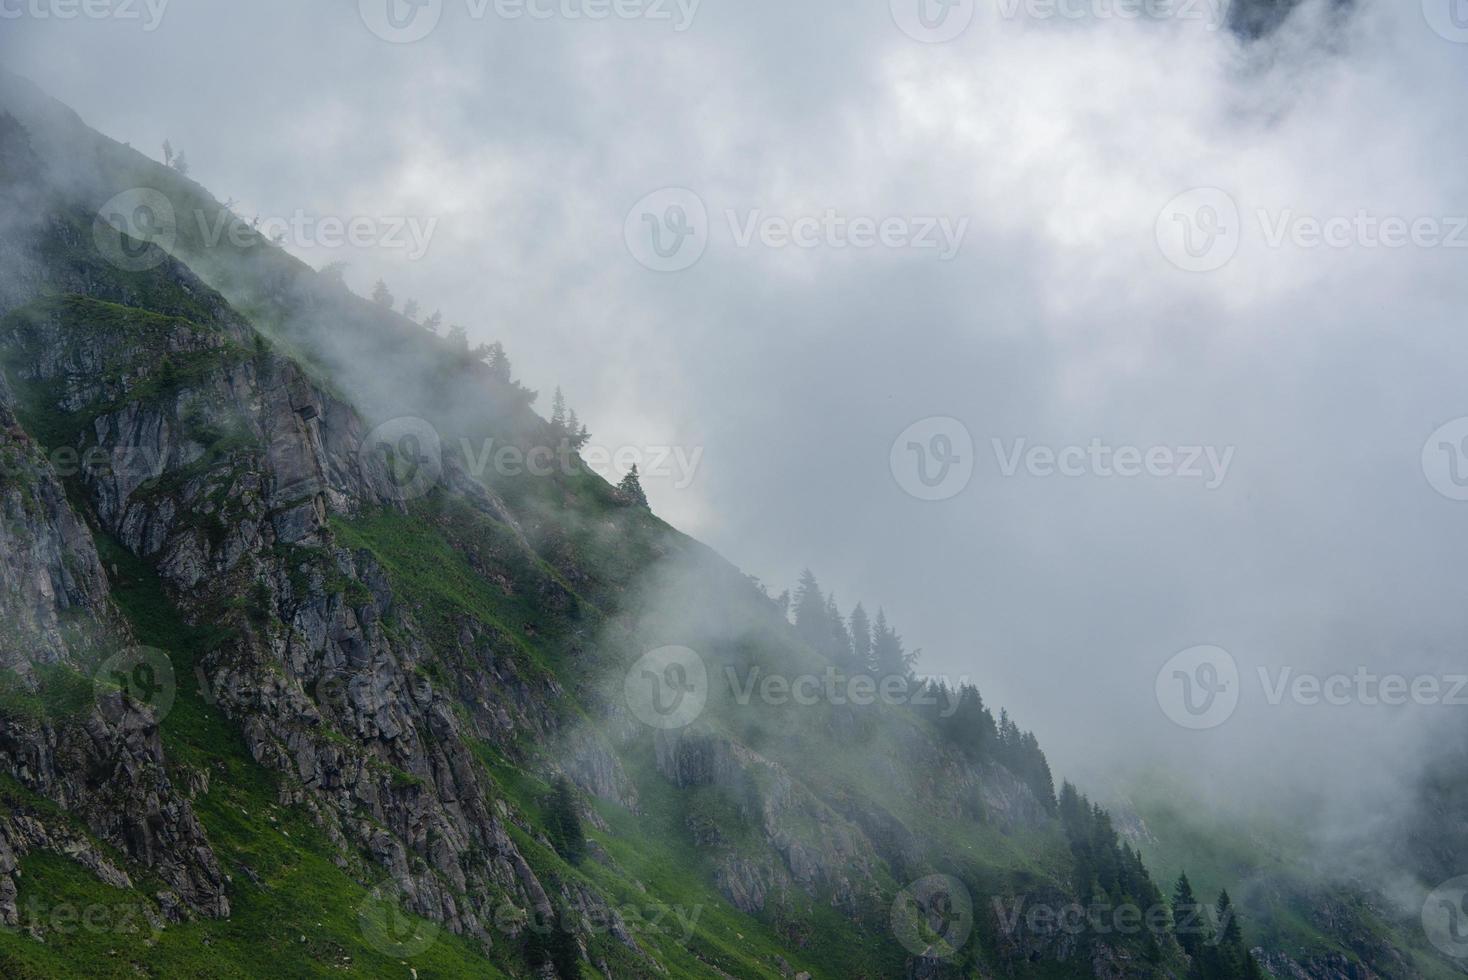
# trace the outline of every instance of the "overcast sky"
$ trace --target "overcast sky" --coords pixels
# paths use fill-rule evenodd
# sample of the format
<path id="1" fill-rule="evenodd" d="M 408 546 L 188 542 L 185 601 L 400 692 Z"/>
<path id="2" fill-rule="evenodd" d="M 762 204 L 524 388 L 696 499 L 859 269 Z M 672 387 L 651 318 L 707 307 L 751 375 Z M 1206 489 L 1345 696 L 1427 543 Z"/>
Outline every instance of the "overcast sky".
<path id="1" fill-rule="evenodd" d="M 1254 669 L 1464 671 L 1468 503 L 1456 501 L 1447 457 L 1433 431 L 1468 414 L 1464 312 L 1468 201 L 1468 36 L 1435 0 L 1369 3 L 1349 20 L 1329 22 L 1308 5 L 1279 36 L 1246 48 L 1199 1 L 1154 20 L 1046 17 L 1041 0 L 965 0 L 947 13 L 911 1 L 619 0 L 624 16 L 570 18 L 582 3 L 540 0 L 533 19 L 511 1 L 431 0 L 389 22 L 386 0 L 176 2 L 134 18 L 58 20 L 55 0 L 1 0 L 0 56 L 110 135 L 158 157 L 165 137 L 186 153 L 194 177 L 245 214 L 438 219 L 426 251 L 289 244 L 307 262 L 349 261 L 348 283 L 365 294 L 376 277 L 483 340 L 503 339 L 523 380 L 547 392 L 559 383 L 601 446 L 702 452 L 693 481 L 648 480 L 655 509 L 780 591 L 808 564 L 844 604 L 882 605 L 932 672 L 972 676 L 1038 734 L 1064 771 L 1143 748 L 1308 764 L 1322 773 L 1420 736 L 1423 721 L 1461 720 L 1468 707 L 1268 706 Z M 1194 733 L 1169 722 L 1153 684 L 1168 658 L 1199 643 L 1227 648 L 1243 672 L 1239 713 L 1218 728 Z M 1350 218 L 1334 245 L 1313 243 L 1310 219 Z M 1143 476 L 1103 476 L 1125 447 L 1135 447 Z M 1037 445 L 1055 450 L 1073 475 L 1050 474 Z M 801 244 L 785 243 L 767 217 L 797 223 Z M 1388 248 L 1388 218 L 1415 240 Z"/>

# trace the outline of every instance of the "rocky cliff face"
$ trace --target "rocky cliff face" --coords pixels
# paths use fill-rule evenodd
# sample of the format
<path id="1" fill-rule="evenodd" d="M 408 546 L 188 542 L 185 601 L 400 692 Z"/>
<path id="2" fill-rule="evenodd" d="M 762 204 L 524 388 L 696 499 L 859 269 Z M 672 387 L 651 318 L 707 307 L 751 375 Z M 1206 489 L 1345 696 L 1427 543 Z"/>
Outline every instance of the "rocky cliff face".
<path id="1" fill-rule="evenodd" d="M 117 691 L 99 692 L 86 682 L 61 706 L 65 676 L 90 675 L 104 659 L 128 648 L 130 637 L 110 604 L 107 581 L 89 529 L 72 509 L 51 459 L 17 422 L 11 388 L 0 378 L 0 555 L 0 667 L 13 678 L 13 697 L 0 722 L 0 765 L 16 783 L 79 819 L 92 834 L 158 875 L 168 886 L 157 898 L 168 916 L 223 916 L 230 912 L 222 875 L 192 808 L 174 786 L 167 772 L 155 714 Z M 0 818 L 0 921 L 14 926 L 17 859 L 38 848 L 69 854 L 108 881 L 130 884 L 128 876 L 105 858 L 90 841 L 29 808 L 17 808 Z"/>
<path id="2" fill-rule="evenodd" d="M 228 628 L 233 636 L 199 663 L 221 710 L 239 722 L 255 760 L 290 777 L 289 802 L 312 807 L 335 837 L 389 870 L 414 910 L 459 931 L 490 932 L 469 894 L 507 892 L 527 904 L 545 906 L 544 892 L 491 809 L 451 703 L 421 672 L 427 646 L 405 614 L 391 635 L 383 626 L 394 602 L 383 573 L 370 559 L 335 546 L 328 521 L 367 507 L 403 507 L 385 459 L 361 451 L 365 429 L 353 410 L 309 381 L 298 367 L 257 343 L 257 335 L 185 269 L 167 260 L 158 272 L 216 315 L 200 322 L 79 297 L 38 301 L 12 314 L 3 338 L 12 374 L 33 393 L 31 412 L 66 420 L 75 440 L 61 447 L 93 462 L 75 480 L 101 530 L 156 568 L 186 620 Z M 89 550 L 74 577 L 56 568 L 60 596 L 105 596 L 97 560 Z M 42 542 L 58 559 L 67 534 L 80 543 L 89 539 L 73 518 L 45 531 Z M 228 905 L 217 899 L 197 911 L 222 914 Z M 24 745 L 38 733 L 13 732 Z M 160 763 L 155 731 L 150 759 Z"/>
<path id="3" fill-rule="evenodd" d="M 71 652 L 67 635 L 105 630 L 108 618 L 106 581 L 89 533 L 70 508 L 63 489 L 38 447 L 20 426 L 12 410 L 13 396 L 4 378 L 0 376 L 0 506 L 4 518 L 0 526 L 0 550 L 7 557 L 0 570 L 0 668 L 13 670 L 34 686 L 36 665 L 59 662 Z"/>
<path id="4" fill-rule="evenodd" d="M 737 826 L 722 826 L 716 819 L 693 820 L 690 828 L 702 844 L 718 856 L 718 883 L 733 905 L 748 912 L 762 911 L 769 900 L 783 898 L 794 884 L 807 894 L 827 894 L 834 906 L 856 915 L 866 897 L 876 892 L 871 861 L 872 845 L 858 826 L 841 816 L 793 779 L 783 766 L 718 735 L 683 732 L 676 734 L 659 733 L 656 739 L 657 770 L 678 788 L 708 787 L 733 805 Z M 752 827 L 764 846 L 756 851 L 728 846 L 731 835 Z"/>

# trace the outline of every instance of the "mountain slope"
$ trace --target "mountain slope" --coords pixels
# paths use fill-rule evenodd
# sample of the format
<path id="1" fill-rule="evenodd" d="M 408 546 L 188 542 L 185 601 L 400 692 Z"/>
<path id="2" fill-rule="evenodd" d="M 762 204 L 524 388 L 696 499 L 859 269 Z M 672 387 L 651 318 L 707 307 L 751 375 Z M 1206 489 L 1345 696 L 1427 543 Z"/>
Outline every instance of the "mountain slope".
<path id="1" fill-rule="evenodd" d="M 1092 902 L 1159 907 L 1158 889 L 1103 813 L 1066 788 L 1057 799 L 1034 738 L 991 716 L 976 693 L 931 689 L 903 676 L 889 704 L 774 696 L 764 679 L 826 678 L 841 667 L 790 627 L 783 607 L 717 555 L 666 525 L 564 451 L 561 432 L 532 412 L 533 395 L 469 351 L 361 298 L 259 237 L 196 184 L 102 136 L 20 80 L 0 77 L 0 364 L 0 490 L 6 570 L 0 660 L 0 965 L 7 976 L 254 975 L 265 960 L 281 975 L 726 976 L 1185 976 L 1189 966 L 1169 925 L 1117 934 L 1008 912 Z M 707 703 L 679 726 L 649 715 L 629 692 L 647 679 Z M 544 473 L 485 464 L 484 446 L 558 460 Z M 706 672 L 697 685 L 649 652 Z M 98 929 L 76 927 L 78 908 L 101 910 Z"/>

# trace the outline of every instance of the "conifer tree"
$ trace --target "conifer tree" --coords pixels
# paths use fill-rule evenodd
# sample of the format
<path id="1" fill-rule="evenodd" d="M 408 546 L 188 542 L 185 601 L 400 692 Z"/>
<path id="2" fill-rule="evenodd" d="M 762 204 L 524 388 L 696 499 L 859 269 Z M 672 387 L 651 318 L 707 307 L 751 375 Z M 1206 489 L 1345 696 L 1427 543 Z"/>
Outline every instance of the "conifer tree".
<path id="1" fill-rule="evenodd" d="M 1064 781 L 1059 796 L 1059 814 L 1063 825 L 1070 836 L 1075 836 L 1084 818 L 1085 805 L 1075 786 L 1068 781 Z"/>
<path id="2" fill-rule="evenodd" d="M 844 668 L 849 668 L 852 662 L 852 652 L 851 641 L 844 618 L 840 612 L 834 594 L 828 594 L 826 603 L 825 616 L 828 635 L 825 646 L 825 652 L 832 662 Z"/>
<path id="3" fill-rule="evenodd" d="M 392 308 L 394 304 L 394 299 L 383 279 L 379 279 L 375 282 L 371 298 L 373 302 L 388 309 Z"/>
<path id="4" fill-rule="evenodd" d="M 817 650 L 823 649 L 829 631 L 826 622 L 826 606 L 825 599 L 814 575 L 809 569 L 804 569 L 801 574 L 795 593 L 793 603 L 794 624 L 797 635 L 808 645 Z"/>
<path id="5" fill-rule="evenodd" d="M 987 711 L 977 688 L 970 684 L 963 684 L 955 691 L 948 689 L 945 684 L 936 685 L 934 701 L 940 711 L 936 724 L 945 739 L 959 748 L 971 761 L 983 761 L 992 757 L 995 747 L 994 743 L 995 729 L 993 718 Z M 947 717 L 943 717 L 943 709 L 948 709 Z"/>
<path id="6" fill-rule="evenodd" d="M 560 436 L 569 446 L 574 451 L 579 451 L 586 445 L 590 438 L 590 434 L 585 425 L 581 423 L 575 410 L 571 408 L 566 414 L 563 423 L 558 427 Z M 561 406 L 564 410 L 564 400 Z"/>
<path id="7" fill-rule="evenodd" d="M 495 341 L 486 347 L 483 357 L 489 368 L 490 374 L 496 380 L 509 385 L 512 381 L 512 367 L 502 343 Z"/>
<path id="8" fill-rule="evenodd" d="M 339 260 L 328 263 L 319 271 L 322 278 L 333 285 L 344 287 L 344 278 L 345 272 L 348 267 L 348 263 Z"/>
<path id="9" fill-rule="evenodd" d="M 1185 871 L 1180 876 L 1175 887 L 1172 904 L 1174 928 L 1179 946 L 1190 956 L 1196 958 L 1208 939 L 1207 931 L 1202 912 L 1202 906 L 1197 901 Z"/>
<path id="10" fill-rule="evenodd" d="M 1242 932 L 1228 892 L 1225 888 L 1221 891 L 1215 907 L 1218 926 L 1221 930 L 1219 937 L 1220 945 L 1235 947 L 1242 945 Z"/>
<path id="11" fill-rule="evenodd" d="M 550 940 L 550 959 L 560 980 L 578 980 L 582 977 L 581 952 L 575 933 L 570 927 L 570 916 L 563 912 L 559 917 L 557 927 Z"/>
<path id="12" fill-rule="evenodd" d="M 564 911 L 555 911 L 545 923 L 532 922 L 527 930 L 526 955 L 537 976 L 547 967 L 552 968 L 558 980 L 578 980 L 582 977 L 580 948 L 570 924 L 571 917 Z"/>
<path id="13" fill-rule="evenodd" d="M 1024 777 L 1027 784 L 1047 810 L 1053 814 L 1056 808 L 1056 803 L 1052 771 L 1036 737 L 1030 731 L 1023 735 Z"/>
<path id="14" fill-rule="evenodd" d="M 585 836 L 576 807 L 574 794 L 566 777 L 558 777 L 554 784 L 549 805 L 549 823 L 550 835 L 557 852 L 571 864 L 580 864 L 585 852 Z"/>
<path id="15" fill-rule="evenodd" d="M 856 670 L 866 671 L 870 667 L 872 648 L 871 624 L 863 605 L 859 601 L 851 614 L 849 630 L 851 638 L 853 659 Z"/>
<path id="16" fill-rule="evenodd" d="M 645 508 L 649 506 L 646 496 L 641 484 L 637 467 L 635 463 L 618 486 L 619 493 L 630 503 Z"/>
<path id="17" fill-rule="evenodd" d="M 873 670 L 880 677 L 899 676 L 906 677 L 908 673 L 909 661 L 905 653 L 900 637 L 888 624 L 883 610 L 879 609 L 873 632 Z"/>

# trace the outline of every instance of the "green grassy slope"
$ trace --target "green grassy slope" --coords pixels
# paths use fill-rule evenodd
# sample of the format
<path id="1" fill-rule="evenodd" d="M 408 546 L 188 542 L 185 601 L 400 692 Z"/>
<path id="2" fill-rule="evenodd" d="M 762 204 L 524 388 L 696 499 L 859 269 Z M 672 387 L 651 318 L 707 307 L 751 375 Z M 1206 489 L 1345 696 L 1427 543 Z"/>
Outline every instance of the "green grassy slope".
<path id="1" fill-rule="evenodd" d="M 1303 961 L 1339 956 L 1349 962 L 1374 964 L 1381 971 L 1395 958 L 1384 951 L 1399 950 L 1411 973 L 1389 973 L 1444 980 L 1466 975 L 1428 947 L 1414 912 L 1396 908 L 1383 897 L 1370 898 L 1359 886 L 1335 879 L 1310 838 L 1308 826 L 1285 820 L 1263 808 L 1246 815 L 1213 812 L 1173 779 L 1155 773 L 1138 779 L 1128 790 L 1128 799 L 1154 839 L 1139 845 L 1159 882 L 1165 883 L 1168 894 L 1179 875 L 1186 872 L 1197 894 L 1210 900 L 1226 887 L 1240 910 L 1247 941 Z"/>

